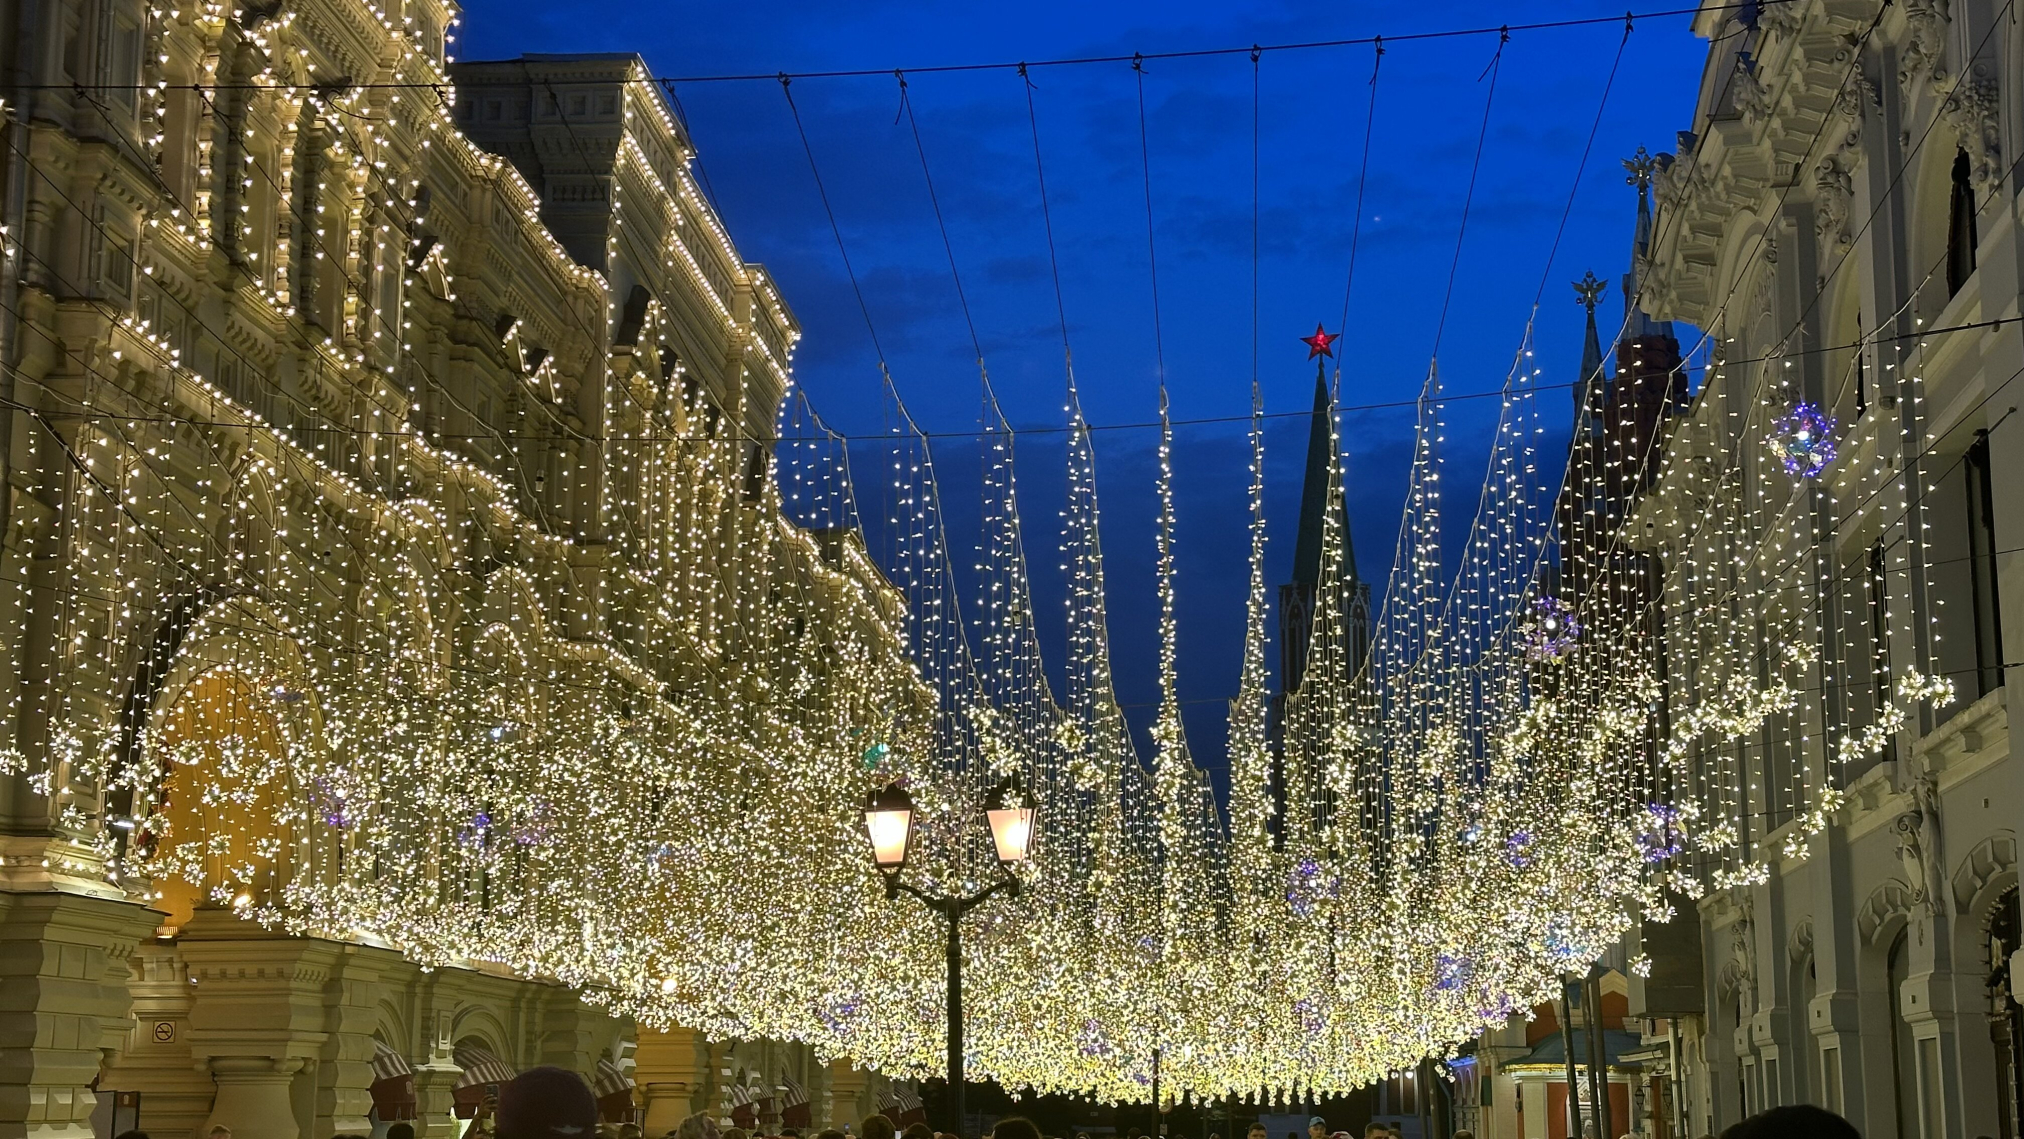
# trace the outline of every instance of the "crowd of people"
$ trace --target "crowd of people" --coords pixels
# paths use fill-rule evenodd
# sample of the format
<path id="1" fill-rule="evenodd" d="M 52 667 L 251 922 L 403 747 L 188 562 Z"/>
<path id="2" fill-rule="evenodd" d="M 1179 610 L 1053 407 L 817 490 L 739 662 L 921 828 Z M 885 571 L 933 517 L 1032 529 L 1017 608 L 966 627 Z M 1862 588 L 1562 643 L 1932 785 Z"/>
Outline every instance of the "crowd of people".
<path id="1" fill-rule="evenodd" d="M 579 1074 L 559 1067 L 545 1066 L 527 1070 L 499 1087 L 498 1095 L 483 1102 L 467 1139 L 643 1139 L 637 1124 L 601 1125 L 597 1102 L 589 1085 Z M 1718 1139 L 1862 1139 L 1858 1131 L 1840 1116 L 1813 1106 L 1796 1105 L 1771 1109 L 1727 1128 Z M 834 1127 L 817 1130 L 807 1139 L 964 1139 L 917 1122 L 901 1130 L 883 1113 L 864 1118 L 856 1135 Z M 711 1114 L 693 1113 L 663 1139 L 755 1139 L 739 1127 L 721 1128 Z M 1030 1119 L 1014 1116 L 998 1120 L 985 1139 L 1061 1139 L 1044 1135 Z M 1399 1124 L 1373 1121 L 1366 1125 L 1361 1139 L 1404 1139 Z M 1324 1117 L 1310 1118 L 1307 1139 L 1355 1139 L 1349 1131 L 1331 1131 Z M 414 1127 L 407 1123 L 394 1123 L 384 1139 L 415 1139 Z M 228 1126 L 212 1126 L 206 1139 L 234 1139 Z M 1254 1122 L 1245 1139 L 1270 1139 L 1265 1125 Z M 114 1139 L 151 1139 L 146 1132 L 129 1129 Z M 804 1139 L 797 1129 L 783 1129 L 777 1139 Z M 1476 1139 L 1470 1130 L 1456 1130 L 1451 1139 Z M 332 1139 L 371 1139 L 361 1135 L 337 1135 Z M 1073 1139 L 1092 1139 L 1087 1132 L 1077 1132 Z M 1142 1139 L 1135 1129 L 1126 1139 Z"/>

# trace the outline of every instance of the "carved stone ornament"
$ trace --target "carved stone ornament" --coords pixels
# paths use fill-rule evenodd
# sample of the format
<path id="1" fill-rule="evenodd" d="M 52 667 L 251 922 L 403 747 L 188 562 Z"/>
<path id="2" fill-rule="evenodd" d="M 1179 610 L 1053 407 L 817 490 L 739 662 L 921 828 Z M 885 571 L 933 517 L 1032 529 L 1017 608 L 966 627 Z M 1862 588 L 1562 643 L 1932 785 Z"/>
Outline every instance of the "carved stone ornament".
<path id="1" fill-rule="evenodd" d="M 1760 6 L 1757 17 L 1759 32 L 1784 38 L 1789 38 L 1796 34 L 1805 21 L 1799 4 L 1774 3 Z"/>
<path id="2" fill-rule="evenodd" d="M 1746 890 L 1738 900 L 1738 916 L 1730 928 L 1732 943 L 1732 958 L 1736 965 L 1741 982 L 1746 985 L 1753 981 L 1756 975 L 1754 927 L 1754 897 Z"/>
<path id="3" fill-rule="evenodd" d="M 1755 62 L 1748 51 L 1740 51 L 1736 57 L 1735 74 L 1730 89 L 1732 107 L 1751 121 L 1757 122 L 1768 116 L 1771 108 L 1771 96 L 1769 90 L 1756 74 Z"/>
<path id="4" fill-rule="evenodd" d="M 1900 0 L 1908 33 L 1906 43 L 1900 58 L 1899 81 L 1906 88 L 1913 88 L 1923 77 L 1936 83 L 1945 81 L 1945 72 L 1941 65 L 1941 57 L 1948 20 L 1948 0 Z"/>
<path id="5" fill-rule="evenodd" d="M 1837 151 L 1827 155 L 1816 168 L 1815 225 L 1824 252 L 1828 249 L 1838 249 L 1851 243 L 1847 225 L 1853 189 L 1853 179 L 1846 166 L 1845 151 Z"/>
<path id="6" fill-rule="evenodd" d="M 1881 108 L 1881 97 L 1875 85 L 1860 66 L 1849 69 L 1848 76 L 1836 98 L 1835 113 L 1854 120 L 1858 127 L 1868 111 Z"/>
<path id="7" fill-rule="evenodd" d="M 1956 132 L 1960 147 L 1967 153 L 1970 163 L 1970 180 L 1978 199 L 1987 200 L 1997 188 L 2002 176 L 1998 86 L 1993 79 L 1976 77 L 1962 80 L 1945 102 L 1941 114 Z"/>
<path id="8" fill-rule="evenodd" d="M 1933 918 L 1941 917 L 1943 911 L 1944 883 L 1941 872 L 1942 860 L 1938 815 L 1938 798 L 1936 781 L 1930 773 L 1923 773 L 1910 786 L 1913 808 L 1898 817 L 1893 827 L 1897 840 L 1897 856 L 1911 889 L 1911 900 L 1914 908 Z"/>

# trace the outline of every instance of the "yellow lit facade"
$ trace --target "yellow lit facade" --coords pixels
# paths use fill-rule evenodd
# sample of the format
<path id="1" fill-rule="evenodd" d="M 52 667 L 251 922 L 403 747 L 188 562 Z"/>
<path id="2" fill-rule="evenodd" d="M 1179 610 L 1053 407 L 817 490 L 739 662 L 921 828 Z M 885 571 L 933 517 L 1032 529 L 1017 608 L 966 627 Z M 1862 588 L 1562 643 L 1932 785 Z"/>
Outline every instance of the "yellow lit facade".
<path id="1" fill-rule="evenodd" d="M 884 1081 L 844 1067 L 833 1076 L 805 1047 L 641 1029 L 551 974 L 552 956 L 496 938 L 483 962 L 450 951 L 485 941 L 472 916 L 533 906 L 555 833 L 581 833 L 635 777 L 586 740 L 575 767 L 537 766 L 533 742 L 609 732 L 609 747 L 722 748 L 760 766 L 783 748 L 836 746 L 860 724 L 890 725 L 918 693 L 900 643 L 901 605 L 850 532 L 805 533 L 783 518 L 771 471 L 775 414 L 787 392 L 797 326 L 763 268 L 743 261 L 690 175 L 691 145 L 636 56 L 453 64 L 457 10 L 437 0 L 266 5 L 50 4 L 0 37 L 25 86 L 6 92 L 5 268 L 0 280 L 0 467 L 7 475 L 0 597 L 0 1135 L 71 1139 L 133 1126 L 176 1137 L 222 1122 L 243 1139 L 318 1139 L 373 1130 L 375 1061 L 390 1052 L 412 1070 L 418 1134 L 453 1135 L 461 1053 L 478 1046 L 516 1069 L 543 1063 L 623 1075 L 656 1135 L 696 1109 L 729 1116 L 735 1098 L 776 1124 L 792 1079 L 817 1120 L 874 1109 Z M 439 814 L 456 779 L 499 791 L 466 805 L 472 843 L 402 842 L 365 798 L 404 785 Z M 484 750 L 497 769 L 387 767 L 425 729 L 445 757 Z M 717 819 L 699 791 L 624 810 Z M 625 892 L 603 895 L 622 933 Z M 569 928 L 558 908 L 524 926 Z"/>

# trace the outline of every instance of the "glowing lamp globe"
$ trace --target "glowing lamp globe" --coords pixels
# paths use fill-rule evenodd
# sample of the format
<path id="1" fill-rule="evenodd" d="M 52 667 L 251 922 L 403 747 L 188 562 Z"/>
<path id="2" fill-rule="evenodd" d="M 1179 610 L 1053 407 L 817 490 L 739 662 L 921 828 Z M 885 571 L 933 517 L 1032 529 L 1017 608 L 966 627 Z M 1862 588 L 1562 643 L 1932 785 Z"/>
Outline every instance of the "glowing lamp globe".
<path id="1" fill-rule="evenodd" d="M 896 872 L 903 866 L 910 849 L 914 804 L 904 788 L 895 783 L 874 791 L 868 796 L 863 809 L 866 830 L 872 846 L 875 864 L 881 871 Z"/>
<path id="2" fill-rule="evenodd" d="M 997 856 L 1001 863 L 1011 865 L 1025 862 L 1030 855 L 1037 807 L 1034 798 L 1009 777 L 1000 781 L 986 799 L 985 810 Z"/>

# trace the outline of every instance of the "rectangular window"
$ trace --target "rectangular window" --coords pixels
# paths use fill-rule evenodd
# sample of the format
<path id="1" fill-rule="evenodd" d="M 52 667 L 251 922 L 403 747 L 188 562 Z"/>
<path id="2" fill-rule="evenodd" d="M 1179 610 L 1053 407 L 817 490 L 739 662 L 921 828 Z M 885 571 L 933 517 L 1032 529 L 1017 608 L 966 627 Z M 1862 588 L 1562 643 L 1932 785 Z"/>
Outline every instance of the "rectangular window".
<path id="1" fill-rule="evenodd" d="M 1867 584 L 1871 650 L 1873 716 L 1880 717 L 1890 701 L 1890 664 L 1888 595 L 1889 581 L 1887 557 L 1883 544 L 1880 540 L 1869 547 Z M 1886 743 L 1883 759 L 1895 759 L 1895 740 Z"/>
<path id="2" fill-rule="evenodd" d="M 1965 455 L 1968 504 L 1968 545 L 1978 696 L 1990 693 L 2004 684 L 2004 660 L 2001 632 L 1992 483 L 1989 440 L 1986 430 L 1979 432 Z"/>
<path id="3" fill-rule="evenodd" d="M 142 32 L 136 16 L 126 12 L 111 13 L 107 28 L 104 61 L 107 97 L 131 119 L 136 109 L 137 85 L 141 79 Z"/>
<path id="4" fill-rule="evenodd" d="M 1774 1057 L 1767 1057 L 1763 1063 L 1764 1091 L 1763 1101 L 1766 1108 L 1779 1106 L 1783 1097 L 1779 1083 L 1779 1061 Z"/>

